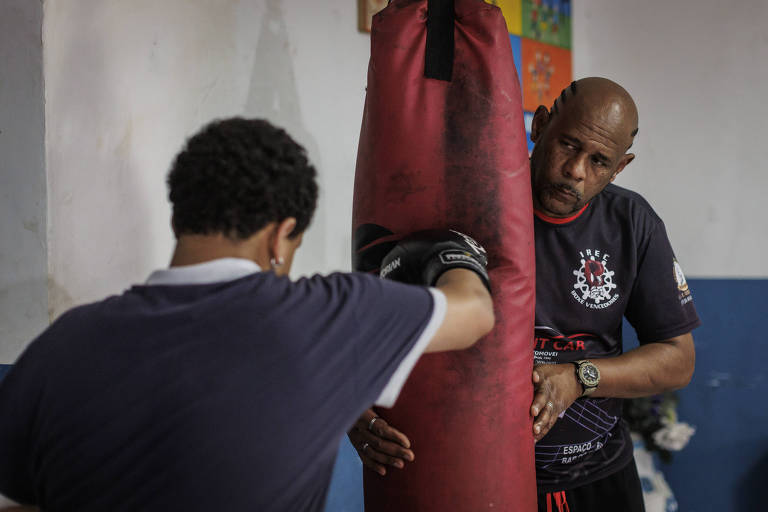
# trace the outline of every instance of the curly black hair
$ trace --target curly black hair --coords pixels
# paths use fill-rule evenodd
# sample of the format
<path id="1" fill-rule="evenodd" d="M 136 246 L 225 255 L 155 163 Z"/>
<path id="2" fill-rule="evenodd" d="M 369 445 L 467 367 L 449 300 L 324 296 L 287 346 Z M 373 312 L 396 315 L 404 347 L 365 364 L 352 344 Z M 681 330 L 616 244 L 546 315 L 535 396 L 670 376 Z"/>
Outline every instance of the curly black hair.
<path id="1" fill-rule="evenodd" d="M 284 131 L 261 119 L 230 118 L 210 123 L 189 139 L 184 148 L 177 156 L 167 179 L 173 214 L 173 224 L 176 235 L 222 233 L 231 239 L 247 239 L 270 222 L 280 222 L 289 217 L 295 217 L 297 222 L 290 236 L 294 239 L 308 227 L 316 206 L 318 192 L 315 169 L 308 160 L 305 150 Z"/>

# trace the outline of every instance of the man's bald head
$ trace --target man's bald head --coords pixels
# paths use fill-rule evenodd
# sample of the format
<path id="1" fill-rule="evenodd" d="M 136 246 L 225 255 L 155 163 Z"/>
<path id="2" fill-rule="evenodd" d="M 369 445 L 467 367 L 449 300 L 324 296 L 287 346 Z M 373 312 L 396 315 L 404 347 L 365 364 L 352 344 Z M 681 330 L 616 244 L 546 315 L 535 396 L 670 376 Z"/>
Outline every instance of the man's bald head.
<path id="1" fill-rule="evenodd" d="M 617 136 L 624 135 L 628 138 L 627 150 L 631 145 L 634 138 L 638 131 L 638 114 L 636 105 L 632 97 L 623 87 L 609 79 L 601 77 L 588 77 L 573 82 L 561 92 L 560 96 L 556 98 L 550 111 L 552 116 L 577 114 L 582 115 L 587 112 L 593 114 L 597 111 L 605 111 L 605 118 L 615 124 Z"/>
<path id="2" fill-rule="evenodd" d="M 634 101 L 626 90 L 611 80 L 597 77 L 592 77 L 579 80 L 570 84 L 555 101 L 550 111 L 542 105 L 537 110 L 532 121 L 531 138 L 535 144 L 531 157 L 531 165 L 534 205 L 538 210 L 554 217 L 566 217 L 584 208 L 587 203 L 604 189 L 634 158 L 633 154 L 627 153 L 638 130 L 638 114 Z"/>

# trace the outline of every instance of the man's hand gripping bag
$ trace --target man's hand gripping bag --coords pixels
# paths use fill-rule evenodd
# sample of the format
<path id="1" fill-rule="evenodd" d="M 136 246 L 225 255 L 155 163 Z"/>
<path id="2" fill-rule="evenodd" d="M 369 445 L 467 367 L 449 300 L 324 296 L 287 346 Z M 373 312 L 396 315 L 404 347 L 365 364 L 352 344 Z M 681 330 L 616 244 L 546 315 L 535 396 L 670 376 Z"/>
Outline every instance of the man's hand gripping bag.
<path id="1" fill-rule="evenodd" d="M 374 17 L 367 90 L 356 168 L 353 216 L 353 261 L 356 270 L 373 272 L 397 239 L 416 230 L 450 227 L 473 237 L 487 249 L 497 323 L 493 331 L 470 349 L 422 356 L 392 409 L 380 409 L 376 412 L 409 437 L 417 459 L 402 470 L 390 468 L 384 478 L 371 471 L 364 470 L 366 511 L 534 511 L 537 506 L 531 417 L 534 303 L 535 283 L 532 200 L 520 88 L 505 22 L 499 9 L 480 0 L 396 0 Z"/>

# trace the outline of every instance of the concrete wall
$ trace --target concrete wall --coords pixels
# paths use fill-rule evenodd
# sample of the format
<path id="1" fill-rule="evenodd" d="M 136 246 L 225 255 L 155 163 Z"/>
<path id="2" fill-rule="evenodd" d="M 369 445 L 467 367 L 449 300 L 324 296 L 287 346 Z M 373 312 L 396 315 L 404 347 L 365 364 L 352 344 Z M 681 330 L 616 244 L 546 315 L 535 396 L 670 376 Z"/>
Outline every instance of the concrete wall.
<path id="1" fill-rule="evenodd" d="M 51 304 L 54 317 L 75 304 L 96 299 L 144 279 L 153 268 L 168 264 L 172 243 L 164 178 L 172 159 L 186 138 L 212 118 L 235 115 L 265 117 L 285 128 L 307 148 L 320 173 L 321 206 L 297 256 L 294 274 L 349 268 L 349 239 L 352 185 L 369 49 L 368 35 L 356 33 L 356 5 L 343 0 L 312 2 L 269 0 L 168 1 L 60 0 L 45 3 L 44 43 L 47 102 L 47 162 L 49 175 Z"/>
<path id="2" fill-rule="evenodd" d="M 48 316 L 47 305 L 46 209 L 46 187 L 43 151 L 44 140 L 43 55 L 41 30 L 43 11 L 42 1 L 37 0 L 4 0 L 0 6 L 0 364 L 12 363 L 22 348 L 47 325 Z"/>

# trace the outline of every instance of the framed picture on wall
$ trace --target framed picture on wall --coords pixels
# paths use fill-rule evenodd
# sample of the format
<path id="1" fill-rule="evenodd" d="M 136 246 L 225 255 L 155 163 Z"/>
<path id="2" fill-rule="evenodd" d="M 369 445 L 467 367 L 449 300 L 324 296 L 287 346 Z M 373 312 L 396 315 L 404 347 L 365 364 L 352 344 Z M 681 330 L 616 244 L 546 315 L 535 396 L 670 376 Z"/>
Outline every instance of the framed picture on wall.
<path id="1" fill-rule="evenodd" d="M 371 22 L 373 16 L 387 6 L 389 0 L 358 0 L 359 26 L 359 31 L 371 33 Z"/>

